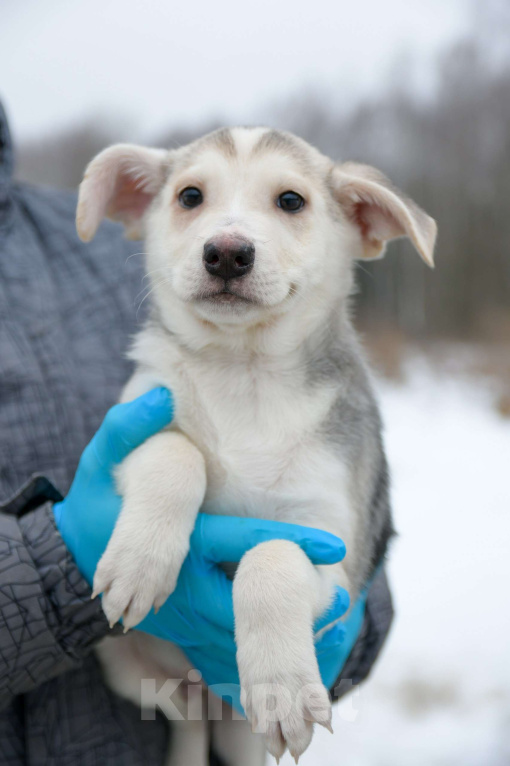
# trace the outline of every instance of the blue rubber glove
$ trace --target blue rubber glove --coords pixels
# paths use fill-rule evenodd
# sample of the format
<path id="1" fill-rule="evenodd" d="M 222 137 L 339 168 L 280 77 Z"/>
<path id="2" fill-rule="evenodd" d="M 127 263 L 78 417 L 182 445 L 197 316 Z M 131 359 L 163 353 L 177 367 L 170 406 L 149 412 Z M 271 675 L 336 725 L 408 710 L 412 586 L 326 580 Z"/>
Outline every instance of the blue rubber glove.
<path id="1" fill-rule="evenodd" d="M 219 697 L 227 698 L 230 704 L 240 712 L 244 713 L 240 700 L 240 684 L 236 658 L 232 593 L 232 583 L 217 564 L 221 562 L 238 562 L 245 552 L 259 543 L 275 538 L 291 540 L 301 547 L 314 564 L 331 564 L 339 561 L 345 556 L 345 547 L 339 538 L 317 529 L 267 520 L 214 515 L 199 513 L 190 542 L 190 551 L 183 564 L 174 592 L 156 614 L 152 611 L 136 628 L 179 645 L 212 691 Z M 328 688 L 334 683 L 350 651 L 343 652 L 344 640 L 349 629 L 339 624 L 321 635 L 316 644 L 322 681 L 332 678 Z M 337 587 L 332 605 L 316 622 L 313 630 L 317 633 L 346 613 L 349 606 L 349 595 L 344 589 Z"/>
<path id="2" fill-rule="evenodd" d="M 317 564 L 332 564 L 343 559 L 346 548 L 340 539 L 321 530 L 266 520 L 199 514 L 191 540 L 190 552 L 183 565 L 175 591 L 156 615 L 152 611 L 137 628 L 179 645 L 206 681 L 221 696 L 221 684 L 225 685 L 225 693 L 237 709 L 242 711 L 239 699 L 239 680 L 235 658 L 234 625 L 231 582 L 219 566 L 218 562 L 237 562 L 247 550 L 262 541 L 276 538 L 293 540 Z M 160 387 L 131 402 L 113 407 L 107 414 L 100 428 L 84 451 L 69 493 L 63 501 L 54 506 L 56 524 L 82 575 L 91 585 L 97 564 L 107 545 L 123 502 L 116 492 L 112 471 L 133 449 L 170 423 L 173 415 L 172 394 Z M 316 646 L 321 675 L 328 689 L 338 676 L 359 632 L 360 619 L 351 619 L 353 615 L 364 613 L 364 600 L 354 606 L 345 626 L 339 624 L 322 635 Z M 340 618 L 349 607 L 349 596 L 345 590 L 338 588 L 332 605 L 315 626 L 316 632 Z"/>
<path id="3" fill-rule="evenodd" d="M 350 611 L 348 616 L 334 625 L 321 636 L 320 640 L 316 642 L 315 647 L 321 678 L 326 688 L 332 690 L 359 636 L 364 619 L 367 594 L 367 588 L 360 595 Z M 319 627 L 328 625 L 338 618 L 339 609 L 335 609 L 335 603 L 332 610 L 321 617 L 318 623 Z M 337 593 L 341 592 L 346 593 L 339 587 Z"/>
<path id="4" fill-rule="evenodd" d="M 83 452 L 69 493 L 63 501 L 53 506 L 56 524 L 81 573 L 91 586 L 97 564 L 105 550 L 121 508 L 122 501 L 116 492 L 112 471 L 131 451 L 171 422 L 174 409 L 172 396 L 166 388 L 156 388 L 132 402 L 116 405 L 109 410 L 101 426 Z"/>

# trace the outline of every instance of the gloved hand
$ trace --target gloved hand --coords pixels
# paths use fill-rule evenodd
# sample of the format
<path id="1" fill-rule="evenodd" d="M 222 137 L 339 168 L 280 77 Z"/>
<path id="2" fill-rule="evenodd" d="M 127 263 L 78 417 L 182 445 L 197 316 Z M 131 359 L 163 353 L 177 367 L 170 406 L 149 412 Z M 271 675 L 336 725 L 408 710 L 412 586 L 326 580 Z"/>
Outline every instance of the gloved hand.
<path id="1" fill-rule="evenodd" d="M 232 584 L 218 564 L 222 562 L 238 562 L 246 551 L 263 541 L 276 538 L 290 540 L 298 544 L 315 564 L 332 564 L 342 559 L 345 554 L 345 547 L 339 538 L 317 529 L 267 520 L 211 515 L 199 513 L 191 539 L 189 553 L 183 564 L 174 592 L 156 614 L 152 611 L 136 628 L 179 645 L 210 688 L 219 696 L 226 697 L 232 706 L 243 713 L 240 697 L 240 684 L 236 658 L 232 593 Z M 329 688 L 336 680 L 357 636 L 357 623 L 349 624 L 347 628 L 339 623 L 318 637 L 316 648 L 322 680 Z M 317 621 L 314 627 L 316 634 L 340 618 L 349 608 L 349 594 L 342 588 L 337 588 L 333 602 L 329 608 Z M 346 654 L 343 650 L 345 638 L 354 640 Z"/>
<path id="2" fill-rule="evenodd" d="M 359 635 L 364 621 L 367 592 L 366 588 L 360 595 L 350 611 L 349 615 L 342 620 L 337 622 L 323 634 L 315 645 L 316 652 L 321 678 L 326 688 L 332 690 L 354 646 Z M 338 618 L 340 609 L 335 610 L 333 606 L 333 612 L 322 616 L 318 622 L 319 627 L 328 625 Z M 338 587 L 337 592 L 344 590 Z"/>
<path id="3" fill-rule="evenodd" d="M 116 405 L 108 411 L 101 426 L 83 452 L 69 493 L 63 501 L 54 505 L 54 512 L 56 524 L 83 577 L 92 585 L 95 570 L 112 533 L 122 505 L 122 499 L 116 492 L 113 471 L 131 451 L 171 422 L 174 408 L 171 394 L 166 388 L 156 388 L 132 402 Z"/>
<path id="4" fill-rule="evenodd" d="M 235 654 L 232 584 L 218 564 L 222 562 L 237 562 L 247 550 L 262 541 L 276 538 L 293 540 L 317 564 L 332 564 L 343 559 L 346 548 L 340 539 L 326 532 L 307 527 L 258 519 L 210 515 L 200 513 L 192 535 L 190 552 L 183 565 L 175 591 L 156 614 L 152 611 L 136 628 L 179 644 L 209 686 L 227 684 L 226 692 L 235 707 L 242 711 L 239 699 L 239 682 Z M 173 415 L 172 395 L 164 388 L 158 388 L 131 402 L 111 407 L 101 426 L 83 453 L 72 485 L 66 498 L 54 506 L 56 524 L 82 575 L 91 585 L 97 564 L 105 549 L 121 508 L 122 500 L 116 492 L 112 471 L 133 449 L 170 423 Z M 364 612 L 364 600 L 354 606 L 345 626 L 340 623 L 323 634 L 316 645 L 321 675 L 328 688 L 334 683 L 356 639 Z M 344 589 L 338 588 L 332 605 L 314 627 L 317 632 L 338 619 L 348 610 L 349 596 Z"/>

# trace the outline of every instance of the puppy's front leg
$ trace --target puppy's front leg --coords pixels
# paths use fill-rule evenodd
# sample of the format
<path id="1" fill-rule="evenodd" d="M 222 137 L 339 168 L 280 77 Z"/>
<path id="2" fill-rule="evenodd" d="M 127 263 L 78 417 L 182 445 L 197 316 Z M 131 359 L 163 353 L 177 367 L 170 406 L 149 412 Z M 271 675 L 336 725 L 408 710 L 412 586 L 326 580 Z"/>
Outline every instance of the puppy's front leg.
<path id="1" fill-rule="evenodd" d="M 206 476 L 204 459 L 195 446 L 183 435 L 177 432 L 162 432 L 152 437 L 130 454 L 118 469 L 117 480 L 119 492 L 123 497 L 123 505 L 112 536 L 96 570 L 93 584 L 95 593 L 103 593 L 103 610 L 112 625 L 123 616 L 126 629 L 139 623 L 153 606 L 158 609 L 174 589 L 181 566 L 189 549 L 189 541 L 198 511 L 205 494 Z"/>
<path id="2" fill-rule="evenodd" d="M 334 572 L 319 571 L 296 544 L 282 540 L 273 540 L 258 545 L 244 555 L 235 574 L 233 589 L 238 664 L 245 711 L 254 731 L 263 733 L 270 753 L 279 758 L 287 747 L 296 760 L 311 742 L 314 721 L 330 728 L 331 706 L 328 693 L 321 680 L 314 647 L 313 623 L 332 600 Z"/>

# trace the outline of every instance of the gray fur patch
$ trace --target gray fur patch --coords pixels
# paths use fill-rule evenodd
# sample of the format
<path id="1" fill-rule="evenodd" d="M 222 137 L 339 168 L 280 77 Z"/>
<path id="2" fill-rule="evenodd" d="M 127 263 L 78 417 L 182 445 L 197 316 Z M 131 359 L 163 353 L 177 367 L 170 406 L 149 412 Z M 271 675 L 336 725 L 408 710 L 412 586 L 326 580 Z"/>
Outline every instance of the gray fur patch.
<path id="1" fill-rule="evenodd" d="M 227 157 L 232 158 L 237 155 L 237 151 L 235 143 L 229 128 L 220 128 L 183 147 L 174 151 L 172 171 L 180 170 L 193 163 L 201 152 L 212 147 L 217 149 Z"/>
<path id="2" fill-rule="evenodd" d="M 275 151 L 291 152 L 293 153 L 298 145 L 296 140 L 291 135 L 275 129 L 268 129 L 260 138 L 253 148 L 252 152 L 255 154 L 259 152 L 277 150 Z"/>
<path id="3" fill-rule="evenodd" d="M 321 426 L 320 433 L 331 446 L 339 451 L 342 460 L 349 466 L 351 479 L 349 491 L 358 520 L 358 542 L 359 560 L 350 563 L 349 574 L 356 590 L 364 585 L 384 556 L 393 531 L 389 495 L 389 474 L 382 441 L 382 423 L 363 353 L 347 318 L 333 313 L 328 324 L 305 343 L 302 351 L 307 384 L 313 387 L 333 386 L 337 394 L 327 418 Z"/>
<path id="4" fill-rule="evenodd" d="M 235 157 L 237 153 L 236 145 L 232 136 L 230 129 L 226 128 L 221 128 L 204 137 L 204 142 L 208 144 L 211 143 L 213 144 L 228 157 Z"/>
<path id="5" fill-rule="evenodd" d="M 225 573 L 228 579 L 232 581 L 234 577 L 240 562 L 221 562 L 219 565 L 220 567 Z"/>
<path id="6" fill-rule="evenodd" d="M 308 172 L 313 172 L 316 170 L 312 158 L 313 149 L 304 142 L 292 135 L 286 132 L 270 129 L 262 135 L 252 149 L 252 155 L 260 154 L 264 152 L 279 152 L 287 155 L 297 162 L 302 168 Z"/>
<path id="7" fill-rule="evenodd" d="M 384 560 L 390 540 L 395 535 L 391 515 L 390 490 L 390 476 L 386 458 L 383 450 L 381 448 L 381 462 L 374 487 L 370 507 L 369 527 L 373 544 L 370 576 L 379 564 Z"/>

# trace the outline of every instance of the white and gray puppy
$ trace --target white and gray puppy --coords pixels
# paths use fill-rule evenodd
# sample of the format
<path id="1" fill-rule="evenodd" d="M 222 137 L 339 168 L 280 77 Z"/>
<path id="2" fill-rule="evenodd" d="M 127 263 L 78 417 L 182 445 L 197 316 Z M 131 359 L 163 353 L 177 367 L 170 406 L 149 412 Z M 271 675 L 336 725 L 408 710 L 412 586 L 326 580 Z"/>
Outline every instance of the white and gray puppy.
<path id="1" fill-rule="evenodd" d="M 276 540 L 257 545 L 242 558 L 234 578 L 233 589 L 238 666 L 248 719 L 256 726 L 264 717 L 266 701 L 256 690 L 275 683 L 277 710 L 279 688 L 293 700 L 292 709 L 280 720 L 267 722 L 264 739 L 268 750 L 278 758 L 287 748 L 296 759 L 310 743 L 314 721 L 330 726 L 331 709 L 327 690 L 322 685 L 314 650 L 313 623 L 331 601 L 336 583 L 348 589 L 353 602 L 384 554 L 391 531 L 386 465 L 381 438 L 381 424 L 365 363 L 348 315 L 355 260 L 382 256 L 386 240 L 407 235 L 425 262 L 432 266 L 436 226 L 428 216 L 371 167 L 354 163 L 336 164 L 298 137 L 265 128 L 219 129 L 190 145 L 170 151 L 120 144 L 104 150 L 90 163 L 80 188 L 76 227 L 82 240 L 91 240 L 104 216 L 124 222 L 130 237 L 144 236 L 153 305 L 152 317 L 136 338 L 130 355 L 138 365 L 121 398 L 128 401 L 159 384 L 171 388 L 177 408 L 172 426 L 147 441 L 124 461 L 117 477 L 124 504 L 112 537 L 95 573 L 94 592 L 103 593 L 103 608 L 110 622 L 134 626 L 171 594 L 188 549 L 197 511 L 254 516 L 307 525 L 329 531 L 344 539 L 348 553 L 341 564 L 317 568 L 293 542 Z M 135 632 L 106 642 L 100 651 L 110 683 L 120 693 L 140 703 L 140 679 L 186 672 L 185 658 L 167 644 Z M 200 722 L 186 722 L 196 736 L 174 737 L 173 763 L 206 764 L 207 739 Z M 228 724 L 215 743 L 228 763 L 260 764 L 260 753 L 239 742 L 240 729 Z"/>

